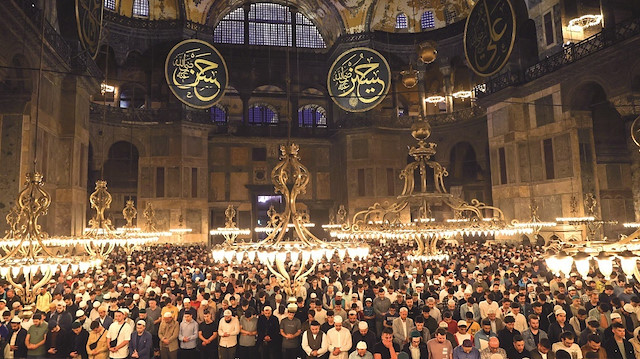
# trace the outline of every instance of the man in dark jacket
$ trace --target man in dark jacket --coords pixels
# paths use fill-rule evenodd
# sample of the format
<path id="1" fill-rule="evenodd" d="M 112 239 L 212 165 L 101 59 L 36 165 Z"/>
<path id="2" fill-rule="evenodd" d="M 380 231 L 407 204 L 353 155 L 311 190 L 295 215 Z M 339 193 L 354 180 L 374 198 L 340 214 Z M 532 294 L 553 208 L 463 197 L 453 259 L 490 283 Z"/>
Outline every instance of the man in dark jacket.
<path id="1" fill-rule="evenodd" d="M 422 342 L 420 333 L 414 330 L 411 334 L 410 342 L 405 344 L 402 350 L 403 352 L 407 353 L 409 358 L 413 358 L 412 351 L 419 352 L 419 359 L 428 359 L 429 355 L 428 350 L 426 344 Z"/>
<path id="2" fill-rule="evenodd" d="M 50 320 L 55 320 L 60 328 L 66 333 L 69 333 L 71 330 L 71 326 L 73 319 L 70 313 L 66 310 L 64 302 L 58 302 L 56 305 L 56 310 L 50 315 Z"/>
<path id="3" fill-rule="evenodd" d="M 88 355 L 86 347 L 88 342 L 89 334 L 82 326 L 81 322 L 76 320 L 72 324 L 72 335 L 70 352 L 69 356 L 74 359 L 87 359 Z"/>
<path id="4" fill-rule="evenodd" d="M 603 345 L 607 353 L 608 359 L 624 359 L 635 358 L 634 350 L 632 344 L 626 338 L 626 329 L 622 323 L 613 323 L 611 326 L 613 333 L 613 337 L 606 341 Z M 622 350 L 624 350 L 624 354 L 623 356 Z"/>
<path id="5" fill-rule="evenodd" d="M 263 313 L 258 319 L 257 329 L 258 331 L 257 343 L 263 359 L 276 359 L 282 357 L 282 341 L 280 333 L 280 325 L 278 319 L 272 315 L 272 310 L 270 306 L 265 306 Z"/>
<path id="6" fill-rule="evenodd" d="M 146 321 L 141 319 L 136 322 L 136 330 L 131 334 L 131 338 L 129 342 L 129 357 L 133 359 L 150 359 L 152 354 L 153 340 L 150 332 L 146 330 Z M 190 314 L 190 311 L 185 312 Z"/>
<path id="7" fill-rule="evenodd" d="M 374 333 L 370 330 L 367 321 L 361 321 L 358 323 L 358 327 L 352 334 L 352 343 L 358 343 L 363 340 L 366 343 L 368 348 L 372 348 L 378 341 Z M 352 350 L 351 348 L 350 353 L 356 350 L 356 346 L 352 344 Z"/>
<path id="8" fill-rule="evenodd" d="M 71 343 L 69 333 L 59 326 L 55 319 L 51 319 L 48 323 L 48 332 L 46 336 L 45 348 L 47 349 L 48 357 L 53 358 L 68 358 L 71 350 Z"/>
<path id="9" fill-rule="evenodd" d="M 25 342 L 27 331 L 21 327 L 21 321 L 19 317 L 15 316 L 11 321 L 10 325 L 11 327 L 11 332 L 8 340 L 7 345 L 10 345 L 10 350 L 13 351 L 13 355 L 14 359 L 22 359 L 27 357 L 27 348 Z"/>

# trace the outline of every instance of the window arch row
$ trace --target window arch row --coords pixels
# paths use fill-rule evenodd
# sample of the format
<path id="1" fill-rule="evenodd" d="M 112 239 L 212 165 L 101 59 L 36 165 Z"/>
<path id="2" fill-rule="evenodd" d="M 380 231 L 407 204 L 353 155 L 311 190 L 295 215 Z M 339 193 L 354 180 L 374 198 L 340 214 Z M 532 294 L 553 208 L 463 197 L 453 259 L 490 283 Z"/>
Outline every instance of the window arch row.
<path id="1" fill-rule="evenodd" d="M 326 44 L 317 28 L 309 18 L 297 11 L 292 11 L 288 6 L 272 3 L 251 3 L 246 13 L 244 7 L 240 7 L 227 14 L 214 29 L 214 42 L 218 43 L 241 44 L 271 46 L 283 46 L 307 48 L 326 48 Z"/>
<path id="2" fill-rule="evenodd" d="M 279 121 L 278 111 L 272 106 L 268 104 L 262 103 L 256 103 L 249 108 L 248 121 L 249 125 L 277 125 Z"/>
<path id="3" fill-rule="evenodd" d="M 298 110 L 298 123 L 299 127 L 312 127 L 327 128 L 327 119 L 326 110 L 322 107 L 318 105 L 312 104 L 311 104 L 300 107 Z"/>

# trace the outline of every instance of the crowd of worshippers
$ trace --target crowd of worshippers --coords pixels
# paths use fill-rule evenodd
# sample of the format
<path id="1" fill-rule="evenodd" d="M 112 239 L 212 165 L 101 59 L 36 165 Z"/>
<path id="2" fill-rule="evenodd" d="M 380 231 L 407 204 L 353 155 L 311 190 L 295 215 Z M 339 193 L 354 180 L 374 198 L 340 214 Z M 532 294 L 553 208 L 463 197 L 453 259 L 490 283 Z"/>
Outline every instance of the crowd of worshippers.
<path id="1" fill-rule="evenodd" d="M 282 290 L 276 277 L 257 262 L 237 265 L 214 264 L 205 246 L 156 246 L 127 256 L 115 253 L 101 268 L 77 275 L 59 273 L 46 285 L 41 287 L 34 303 L 25 303 L 8 283 L 0 284 L 0 354 L 5 359 L 73 358 L 78 359 L 208 359 L 381 358 L 440 359 L 562 359 L 605 358 L 640 359 L 640 286 L 637 281 L 625 277 L 617 265 L 609 279 L 593 268 L 586 278 L 574 273 L 561 277 L 554 276 L 546 268 L 538 247 L 468 244 L 464 246 L 447 248 L 450 259 L 430 262 L 410 262 L 405 257 L 412 248 L 398 245 L 374 247 L 366 260 L 332 259 L 319 262 L 314 274 L 290 296 Z"/>

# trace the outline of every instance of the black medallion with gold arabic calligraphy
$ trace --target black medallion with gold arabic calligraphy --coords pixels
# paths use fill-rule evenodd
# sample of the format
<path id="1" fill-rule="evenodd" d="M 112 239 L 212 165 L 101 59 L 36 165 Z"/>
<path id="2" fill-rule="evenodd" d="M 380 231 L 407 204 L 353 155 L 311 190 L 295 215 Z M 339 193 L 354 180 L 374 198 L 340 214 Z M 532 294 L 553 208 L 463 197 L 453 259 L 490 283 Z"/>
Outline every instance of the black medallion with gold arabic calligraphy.
<path id="1" fill-rule="evenodd" d="M 389 90 L 391 77 L 390 68 L 385 58 L 378 52 L 369 48 L 360 47 L 351 49 L 341 54 L 333 63 L 328 73 L 327 84 L 329 95 L 338 106 L 347 112 L 362 112 L 370 110 L 382 102 Z"/>
<path id="2" fill-rule="evenodd" d="M 98 52 L 102 26 L 103 14 L 103 0 L 75 0 L 76 16 L 76 20 L 79 38 L 83 47 L 94 60 Z"/>
<path id="3" fill-rule="evenodd" d="M 190 39 L 178 43 L 168 54 L 165 64 L 165 77 L 170 89 L 177 98 L 188 106 L 200 109 L 210 108 L 221 99 L 224 94 L 228 81 L 228 72 L 226 64 L 220 53 L 211 45 L 205 41 L 194 39 Z"/>
<path id="4" fill-rule="evenodd" d="M 465 28 L 464 39 L 465 56 L 472 70 L 479 75 L 484 77 L 493 75 L 502 69 L 508 61 L 514 45 L 516 34 L 516 17 L 512 5 L 509 0 L 479 0 L 472 9 L 468 17 Z"/>

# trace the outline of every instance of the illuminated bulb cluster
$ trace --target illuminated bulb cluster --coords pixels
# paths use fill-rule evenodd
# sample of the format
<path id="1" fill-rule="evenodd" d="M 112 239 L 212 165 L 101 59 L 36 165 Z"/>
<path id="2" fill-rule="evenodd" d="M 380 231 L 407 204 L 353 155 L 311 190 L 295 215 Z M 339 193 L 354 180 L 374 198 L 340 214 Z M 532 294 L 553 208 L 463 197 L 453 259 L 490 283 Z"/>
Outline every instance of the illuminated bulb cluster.
<path id="1" fill-rule="evenodd" d="M 613 263 L 616 258 L 620 260 L 622 270 L 629 278 L 637 273 L 637 264 L 638 256 L 632 252 L 628 250 L 613 254 L 608 254 L 605 252 L 588 252 L 588 248 L 584 248 L 584 250 L 572 256 L 564 252 L 553 255 L 546 258 L 546 264 L 554 274 L 558 275 L 563 274 L 567 277 L 571 271 L 574 264 L 578 273 L 585 278 L 588 274 L 592 262 L 597 265 L 597 269 L 608 279 L 613 271 Z"/>
<path id="2" fill-rule="evenodd" d="M 440 103 L 445 101 L 447 99 L 443 96 L 438 95 L 434 96 L 430 96 L 425 99 L 425 102 L 429 103 L 434 104 Z"/>
<path id="3" fill-rule="evenodd" d="M 558 217 L 556 218 L 556 222 L 567 222 L 571 223 L 574 222 L 578 223 L 587 222 L 591 222 L 595 221 L 595 217 L 593 216 L 585 216 L 583 217 Z"/>
<path id="4" fill-rule="evenodd" d="M 33 276 L 40 271 L 43 275 L 49 273 L 55 273 L 59 268 L 61 273 L 65 273 L 70 269 L 74 274 L 79 273 L 83 273 L 90 269 L 99 267 L 102 263 L 101 259 L 82 260 L 49 258 L 38 260 L 37 261 L 31 258 L 23 258 L 19 259 L 11 259 L 3 264 L 0 268 L 0 275 L 6 278 L 9 274 L 16 278 L 22 273 L 26 277 Z"/>
<path id="5" fill-rule="evenodd" d="M 224 227 L 220 227 L 216 229 L 213 229 L 210 231 L 210 235 L 250 235 L 251 231 L 248 229 L 230 228 Z"/>
<path id="6" fill-rule="evenodd" d="M 476 237 L 499 236 L 511 236 L 519 234 L 532 234 L 534 229 L 525 227 L 521 228 L 479 228 L 473 227 L 463 228 L 437 228 L 409 230 L 404 231 L 400 230 L 387 231 L 383 230 L 370 230 L 364 229 L 360 231 L 332 231 L 331 236 L 341 240 L 349 239 L 366 240 L 377 240 L 381 239 L 392 240 L 411 240 L 422 239 L 449 238 L 459 236 L 472 236 Z"/>
<path id="7" fill-rule="evenodd" d="M 580 31 L 586 28 L 590 27 L 595 26 L 601 23 L 603 18 L 602 15 L 595 15 L 587 14 L 589 15 L 584 15 L 577 18 L 571 19 L 568 24 L 568 28 L 572 31 Z"/>
<path id="8" fill-rule="evenodd" d="M 408 255 L 407 258 L 411 261 L 420 261 L 424 262 L 431 261 L 438 261 L 449 260 L 449 255 L 447 254 L 435 254 L 433 255 Z"/>
<path id="9" fill-rule="evenodd" d="M 526 228 L 548 227 L 553 227 L 557 225 L 557 223 L 555 222 L 515 222 L 517 223 L 513 223 L 513 227 Z"/>
<path id="10" fill-rule="evenodd" d="M 473 94 L 472 91 L 459 91 L 452 94 L 453 97 L 459 99 L 466 99 L 471 98 Z"/>
<path id="11" fill-rule="evenodd" d="M 253 230 L 257 233 L 270 233 L 277 229 L 279 230 L 280 227 L 257 227 Z M 315 223 L 305 223 L 301 225 L 306 228 L 311 228 L 315 227 Z M 290 222 L 287 226 L 287 233 L 289 230 L 289 228 L 293 228 L 295 224 L 291 223 Z"/>
<path id="12" fill-rule="evenodd" d="M 324 248 L 322 247 L 306 247 L 302 246 L 298 243 L 292 244 L 286 242 L 268 249 L 264 249 L 254 245 L 243 246 L 239 245 L 234 245 L 215 248 L 211 251 L 214 262 L 241 263 L 246 257 L 251 264 L 256 258 L 262 263 L 267 263 L 271 266 L 277 263 L 304 266 L 311 261 L 318 262 L 324 258 L 331 259 L 335 253 L 341 261 L 348 255 L 351 259 L 364 258 L 369 254 L 369 246 L 342 246 Z"/>

